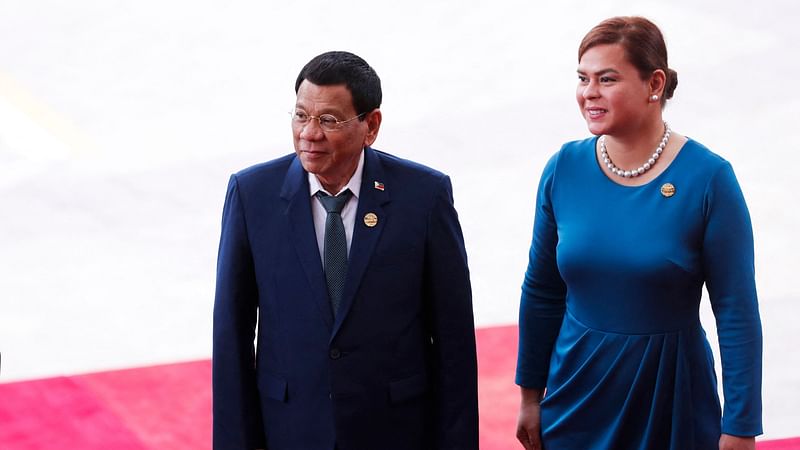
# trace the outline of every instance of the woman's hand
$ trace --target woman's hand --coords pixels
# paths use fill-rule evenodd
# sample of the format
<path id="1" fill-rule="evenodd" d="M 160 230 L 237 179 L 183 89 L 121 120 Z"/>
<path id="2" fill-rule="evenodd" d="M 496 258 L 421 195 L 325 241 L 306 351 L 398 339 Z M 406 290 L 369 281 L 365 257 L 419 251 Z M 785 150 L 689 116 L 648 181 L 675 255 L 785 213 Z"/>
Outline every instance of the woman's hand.
<path id="1" fill-rule="evenodd" d="M 755 437 L 739 437 L 726 434 L 722 434 L 719 443 L 719 450 L 755 450 Z"/>
<path id="2" fill-rule="evenodd" d="M 543 450 L 541 439 L 540 414 L 540 408 L 541 390 L 521 388 L 521 402 L 517 425 L 516 436 L 526 450 Z"/>

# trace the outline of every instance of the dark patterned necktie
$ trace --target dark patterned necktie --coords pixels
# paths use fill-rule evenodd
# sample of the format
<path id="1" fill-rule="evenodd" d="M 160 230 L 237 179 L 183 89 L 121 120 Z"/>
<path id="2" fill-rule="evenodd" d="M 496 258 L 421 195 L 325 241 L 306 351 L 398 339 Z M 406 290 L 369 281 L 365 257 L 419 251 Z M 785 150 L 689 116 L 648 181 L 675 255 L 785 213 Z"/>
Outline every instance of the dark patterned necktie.
<path id="1" fill-rule="evenodd" d="M 328 292 L 335 318 L 341 301 L 348 265 L 346 235 L 341 215 L 341 211 L 351 195 L 351 191 L 347 190 L 334 197 L 319 191 L 315 194 L 327 212 L 325 227 L 323 260 Z"/>

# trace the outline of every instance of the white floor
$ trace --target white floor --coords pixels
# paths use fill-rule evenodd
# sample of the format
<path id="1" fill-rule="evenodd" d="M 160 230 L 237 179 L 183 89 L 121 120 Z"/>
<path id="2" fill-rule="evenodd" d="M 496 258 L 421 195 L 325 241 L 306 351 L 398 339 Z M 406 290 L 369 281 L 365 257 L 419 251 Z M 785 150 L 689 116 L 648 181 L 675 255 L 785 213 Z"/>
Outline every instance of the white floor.
<path id="1" fill-rule="evenodd" d="M 750 206 L 756 234 L 757 269 L 765 340 L 764 367 L 765 437 L 800 436 L 800 357 L 797 351 L 800 285 L 794 277 L 800 266 L 798 156 L 800 93 L 796 85 L 800 66 L 799 6 L 793 1 L 678 1 L 539 2 L 405 2 L 378 8 L 375 2 L 230 2 L 3 0 L 0 11 L 0 382 L 209 357 L 215 262 L 221 207 L 230 172 L 292 151 L 287 112 L 294 103 L 293 78 L 308 59 L 330 49 L 347 49 L 363 56 L 378 70 L 384 85 L 384 124 L 376 147 L 440 168 L 451 175 L 470 257 L 478 326 L 514 323 L 532 223 L 534 192 L 543 164 L 562 142 L 588 135 L 574 103 L 576 48 L 585 31 L 605 17 L 623 14 L 646 14 L 663 28 L 680 84 L 665 116 L 675 130 L 699 140 L 732 161 Z M 713 331 L 713 318 L 704 306 L 704 320 Z"/>

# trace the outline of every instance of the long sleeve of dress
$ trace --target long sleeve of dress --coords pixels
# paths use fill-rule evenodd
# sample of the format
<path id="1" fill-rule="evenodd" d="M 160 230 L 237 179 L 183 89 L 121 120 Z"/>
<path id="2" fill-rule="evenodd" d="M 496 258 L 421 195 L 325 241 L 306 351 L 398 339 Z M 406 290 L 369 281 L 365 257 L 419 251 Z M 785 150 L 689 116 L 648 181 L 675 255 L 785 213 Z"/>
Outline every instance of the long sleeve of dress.
<path id="1" fill-rule="evenodd" d="M 537 195 L 532 241 L 529 254 L 529 262 L 522 287 L 519 317 L 519 343 L 516 376 L 516 384 L 526 388 L 545 388 L 552 350 L 562 322 L 565 310 L 566 286 L 560 275 L 556 260 L 556 246 L 558 242 L 558 233 L 551 201 L 551 191 L 558 158 L 558 153 L 550 159 L 541 177 Z"/>
<path id="2" fill-rule="evenodd" d="M 724 402 L 722 433 L 743 436 L 754 436 L 762 433 L 761 415 L 762 337 L 754 275 L 754 245 L 750 218 L 742 193 L 731 166 L 726 163 L 711 178 L 706 192 L 704 208 L 705 228 L 702 253 L 706 284 L 716 321 L 721 354 Z"/>

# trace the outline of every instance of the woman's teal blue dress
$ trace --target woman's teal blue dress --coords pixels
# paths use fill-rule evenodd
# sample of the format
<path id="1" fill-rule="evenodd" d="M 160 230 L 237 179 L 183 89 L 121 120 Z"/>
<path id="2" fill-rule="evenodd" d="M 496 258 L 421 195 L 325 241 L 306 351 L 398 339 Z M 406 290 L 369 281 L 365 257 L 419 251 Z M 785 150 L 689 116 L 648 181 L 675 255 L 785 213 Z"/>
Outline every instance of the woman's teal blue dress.
<path id="1" fill-rule="evenodd" d="M 595 158 L 596 137 L 566 144 L 546 165 L 539 185 L 529 265 L 525 275 L 520 308 L 520 340 L 516 382 L 523 387 L 547 390 L 541 405 L 542 438 L 546 450 L 638 449 L 717 450 L 720 433 L 751 437 L 761 434 L 761 330 L 754 277 L 752 229 L 746 204 L 730 164 L 690 138 L 667 169 L 646 185 L 630 188 L 611 181 Z M 707 287 L 718 330 L 722 361 L 724 412 L 720 408 L 713 357 L 698 317 L 703 284 Z M 664 187 L 668 183 L 675 187 L 673 196 Z"/>

